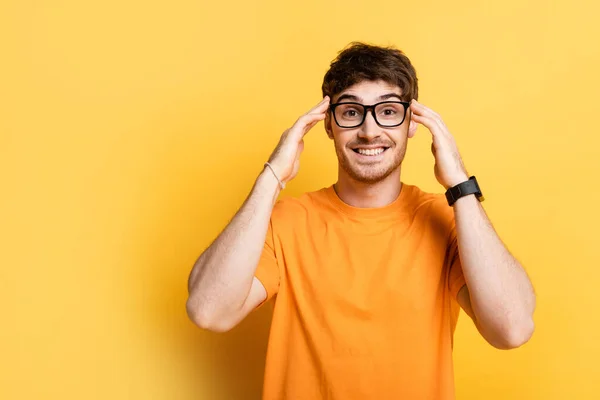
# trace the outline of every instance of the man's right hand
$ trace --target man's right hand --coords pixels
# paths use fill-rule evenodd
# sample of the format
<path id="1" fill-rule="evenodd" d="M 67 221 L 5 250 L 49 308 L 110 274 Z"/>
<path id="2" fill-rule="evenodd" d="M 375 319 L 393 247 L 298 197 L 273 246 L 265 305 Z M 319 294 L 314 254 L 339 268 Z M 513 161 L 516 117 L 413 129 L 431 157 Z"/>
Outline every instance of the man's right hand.
<path id="1" fill-rule="evenodd" d="M 303 139 L 307 132 L 312 128 L 320 121 L 324 119 L 329 108 L 330 98 L 326 95 L 323 100 L 296 121 L 292 127 L 284 131 L 277 146 L 269 159 L 269 162 L 281 181 L 285 183 L 291 180 L 297 175 L 299 168 L 299 159 L 304 147 L 304 143 Z"/>

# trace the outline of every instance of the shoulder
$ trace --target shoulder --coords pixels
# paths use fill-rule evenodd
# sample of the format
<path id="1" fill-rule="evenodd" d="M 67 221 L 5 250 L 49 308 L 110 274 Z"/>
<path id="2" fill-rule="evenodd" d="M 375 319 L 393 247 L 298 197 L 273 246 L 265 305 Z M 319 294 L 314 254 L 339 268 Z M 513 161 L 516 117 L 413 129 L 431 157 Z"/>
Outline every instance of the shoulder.
<path id="1" fill-rule="evenodd" d="M 316 213 L 321 210 L 329 206 L 329 204 L 326 193 L 327 188 L 323 188 L 316 191 L 308 192 L 302 194 L 296 197 L 288 196 L 277 201 L 273 209 L 272 218 L 279 220 L 293 219 Z"/>
<path id="2" fill-rule="evenodd" d="M 421 209 L 425 209 L 429 211 L 435 210 L 442 212 L 452 208 L 448 206 L 445 194 L 441 193 L 437 193 L 425 191 L 415 185 L 412 185 L 404 184 L 409 187 L 411 195 L 411 203 L 413 203 L 415 211 L 421 211 Z"/>
<path id="3" fill-rule="evenodd" d="M 445 230 L 450 230 L 454 223 L 454 213 L 453 208 L 449 206 L 444 193 L 435 193 L 425 191 L 416 186 L 412 185 L 411 190 L 411 200 L 414 205 L 413 211 L 414 213 L 414 217 Z"/>

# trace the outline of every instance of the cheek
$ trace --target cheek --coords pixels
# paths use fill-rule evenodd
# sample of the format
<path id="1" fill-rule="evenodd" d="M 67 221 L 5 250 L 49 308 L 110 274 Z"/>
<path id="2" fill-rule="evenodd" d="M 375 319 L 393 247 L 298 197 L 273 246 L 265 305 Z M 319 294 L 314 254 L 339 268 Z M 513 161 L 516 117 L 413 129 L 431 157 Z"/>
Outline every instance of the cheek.
<path id="1" fill-rule="evenodd" d="M 408 130 L 406 129 L 401 129 L 401 130 L 394 132 L 390 132 L 390 133 L 389 137 L 395 142 L 397 146 L 400 146 L 406 143 L 408 139 Z"/>
<path id="2" fill-rule="evenodd" d="M 336 151 L 337 152 L 342 152 L 345 150 L 347 142 L 342 142 L 338 136 L 334 136 L 334 139 L 333 139 Z"/>
<path id="3" fill-rule="evenodd" d="M 356 136 L 357 135 L 353 133 L 346 130 L 336 129 L 334 126 L 332 133 L 332 137 L 335 143 L 336 147 L 342 148 L 347 147 L 347 146 Z"/>

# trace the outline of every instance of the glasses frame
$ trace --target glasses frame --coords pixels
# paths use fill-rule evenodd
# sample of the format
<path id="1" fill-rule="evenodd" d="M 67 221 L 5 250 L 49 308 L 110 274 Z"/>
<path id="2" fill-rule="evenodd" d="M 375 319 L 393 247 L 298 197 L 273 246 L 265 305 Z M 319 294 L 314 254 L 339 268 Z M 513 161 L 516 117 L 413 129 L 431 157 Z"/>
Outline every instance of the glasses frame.
<path id="1" fill-rule="evenodd" d="M 383 101 L 370 105 L 365 105 L 360 103 L 352 102 L 345 102 L 330 104 L 329 108 L 333 115 L 335 121 L 337 125 L 341 128 L 349 129 L 354 128 L 361 126 L 364 122 L 370 109 L 373 117 L 376 123 L 381 127 L 388 128 L 397 127 L 403 124 L 406 118 L 407 111 L 410 106 L 410 102 L 398 101 Z M 390 104 L 388 103 L 398 104 L 402 104 L 404 107 L 404 114 L 401 122 L 397 124 L 393 125 L 385 125 L 380 123 L 376 117 L 375 108 L 382 104 Z M 354 105 L 359 106 L 363 108 L 363 117 L 361 121 L 357 125 L 349 126 L 342 126 L 338 121 L 336 116 L 335 109 L 341 105 Z"/>

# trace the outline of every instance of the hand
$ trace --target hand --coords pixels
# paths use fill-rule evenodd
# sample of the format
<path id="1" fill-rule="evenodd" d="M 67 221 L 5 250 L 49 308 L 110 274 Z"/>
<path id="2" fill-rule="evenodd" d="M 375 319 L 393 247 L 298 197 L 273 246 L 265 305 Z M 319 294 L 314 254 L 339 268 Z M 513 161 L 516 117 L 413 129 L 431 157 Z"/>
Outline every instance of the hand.
<path id="1" fill-rule="evenodd" d="M 292 127 L 284 131 L 277 146 L 269 159 L 269 162 L 283 183 L 287 182 L 293 179 L 297 175 L 299 168 L 299 159 L 304 147 L 304 143 L 303 139 L 307 132 L 315 126 L 320 121 L 324 119 L 329 108 L 330 99 L 326 95 L 323 100 L 305 114 L 298 118 Z"/>
<path id="2" fill-rule="evenodd" d="M 419 103 L 413 99 L 410 106 L 412 114 L 412 120 L 427 127 L 432 134 L 433 138 L 431 149 L 435 159 L 434 171 L 437 181 L 447 189 L 468 180 L 468 174 L 458 150 L 455 140 L 440 116 L 432 110 Z"/>

